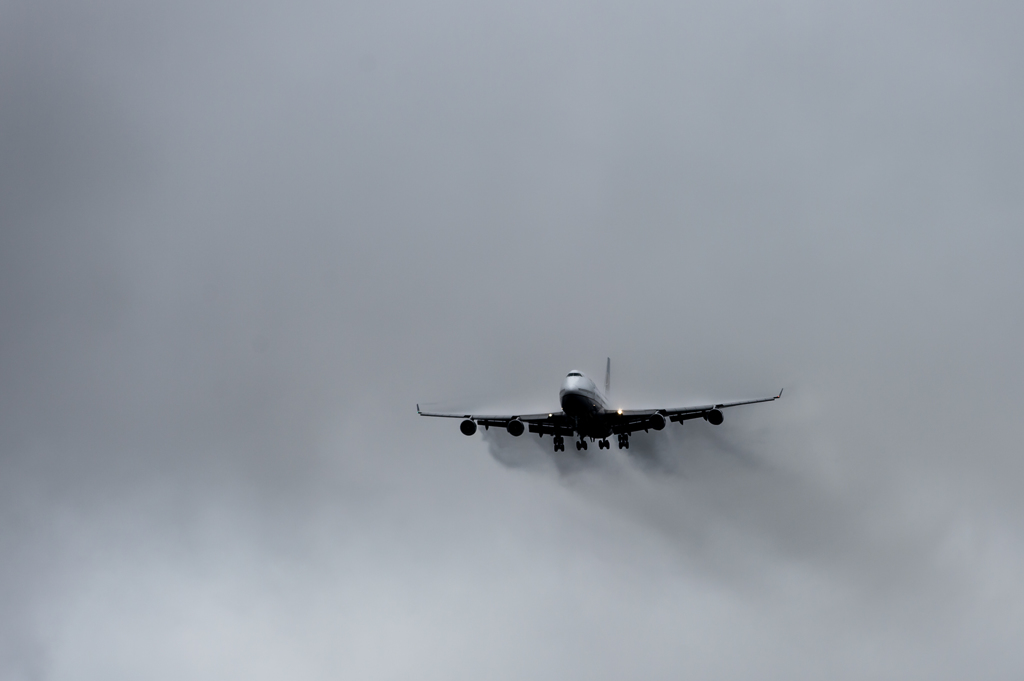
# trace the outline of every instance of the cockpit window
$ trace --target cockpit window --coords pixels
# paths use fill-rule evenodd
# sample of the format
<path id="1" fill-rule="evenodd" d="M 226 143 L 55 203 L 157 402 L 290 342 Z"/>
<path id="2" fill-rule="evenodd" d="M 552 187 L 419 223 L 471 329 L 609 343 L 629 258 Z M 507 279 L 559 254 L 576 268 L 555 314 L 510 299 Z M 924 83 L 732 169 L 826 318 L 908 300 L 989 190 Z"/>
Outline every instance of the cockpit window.
<path id="1" fill-rule="evenodd" d="M 571 372 L 566 376 L 571 377 L 581 377 L 582 375 L 581 373 L 577 372 Z"/>

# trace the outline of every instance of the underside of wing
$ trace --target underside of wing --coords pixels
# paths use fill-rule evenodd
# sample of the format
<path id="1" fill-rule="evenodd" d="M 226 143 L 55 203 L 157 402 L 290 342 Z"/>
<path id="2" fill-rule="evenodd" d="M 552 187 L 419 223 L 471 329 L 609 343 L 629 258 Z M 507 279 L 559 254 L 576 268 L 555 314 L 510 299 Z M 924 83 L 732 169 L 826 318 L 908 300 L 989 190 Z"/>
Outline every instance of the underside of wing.
<path id="1" fill-rule="evenodd" d="M 676 408 L 641 410 L 624 410 L 608 411 L 603 415 L 613 434 L 627 434 L 643 430 L 660 430 L 665 427 L 667 421 L 674 422 L 702 418 L 717 426 L 724 420 L 720 410 L 731 407 L 773 401 L 780 398 L 782 394 L 781 389 L 779 394 L 772 397 L 707 404 Z"/>
<path id="2" fill-rule="evenodd" d="M 750 404 L 769 402 L 780 399 L 783 391 L 781 389 L 779 394 L 774 396 L 762 398 L 724 402 L 687 407 L 663 410 L 663 413 L 670 416 L 672 421 L 678 421 L 693 418 L 701 417 L 710 412 L 726 408 Z"/>
<path id="3" fill-rule="evenodd" d="M 660 430 L 666 426 L 666 419 L 661 410 L 651 409 L 649 410 L 624 410 L 608 411 L 602 416 L 612 434 L 628 434 L 639 431 Z"/>
<path id="4" fill-rule="evenodd" d="M 572 420 L 561 411 L 536 414 L 514 414 L 502 415 L 480 414 L 436 413 L 421 411 L 417 404 L 417 413 L 422 416 L 446 418 L 457 418 L 472 422 L 487 429 L 491 427 L 504 428 L 511 434 L 517 436 L 523 433 L 527 428 L 532 433 L 556 435 L 567 435 L 571 436 L 574 432 Z"/>
<path id="5" fill-rule="evenodd" d="M 493 427 L 507 428 L 511 434 L 515 435 L 524 431 L 514 424 L 522 423 L 530 433 L 557 435 L 572 435 L 574 432 L 572 420 L 560 411 L 541 414 L 534 414 L 499 416 L 481 415 L 474 415 L 470 418 L 480 425 L 486 428 Z"/>

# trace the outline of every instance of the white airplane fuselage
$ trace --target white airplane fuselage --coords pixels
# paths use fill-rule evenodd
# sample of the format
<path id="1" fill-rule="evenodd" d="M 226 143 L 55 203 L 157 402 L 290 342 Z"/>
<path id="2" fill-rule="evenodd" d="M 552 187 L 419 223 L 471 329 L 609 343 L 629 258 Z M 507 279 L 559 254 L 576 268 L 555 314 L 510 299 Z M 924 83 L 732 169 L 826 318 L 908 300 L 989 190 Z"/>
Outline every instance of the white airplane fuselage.
<path id="1" fill-rule="evenodd" d="M 591 379 L 578 371 L 571 371 L 564 380 L 559 394 L 561 407 L 564 413 L 574 419 L 576 423 L 576 430 L 582 435 L 598 438 L 607 437 L 611 431 L 604 421 L 595 417 L 604 412 L 607 407 L 606 398 Z"/>

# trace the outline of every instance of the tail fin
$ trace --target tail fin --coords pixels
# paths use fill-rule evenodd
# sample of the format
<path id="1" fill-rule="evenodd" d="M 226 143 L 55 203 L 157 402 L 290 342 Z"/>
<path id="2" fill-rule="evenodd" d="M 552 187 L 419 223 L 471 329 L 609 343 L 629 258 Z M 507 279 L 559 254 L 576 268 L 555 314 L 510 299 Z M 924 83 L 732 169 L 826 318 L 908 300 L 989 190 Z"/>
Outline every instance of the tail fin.
<path id="1" fill-rule="evenodd" d="M 610 392 L 610 357 L 608 357 L 606 365 L 606 372 L 604 384 L 604 391 L 606 396 L 608 396 Z"/>

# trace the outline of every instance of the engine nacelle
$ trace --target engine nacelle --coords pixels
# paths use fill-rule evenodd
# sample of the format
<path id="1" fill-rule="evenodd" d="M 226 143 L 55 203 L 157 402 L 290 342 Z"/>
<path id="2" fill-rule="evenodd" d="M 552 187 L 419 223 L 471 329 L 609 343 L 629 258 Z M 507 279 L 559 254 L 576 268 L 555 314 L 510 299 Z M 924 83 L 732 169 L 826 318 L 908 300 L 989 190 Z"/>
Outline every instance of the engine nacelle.
<path id="1" fill-rule="evenodd" d="M 656 413 L 649 418 L 649 427 L 659 431 L 665 428 L 667 422 L 664 416 L 660 413 Z"/>
<path id="2" fill-rule="evenodd" d="M 525 429 L 523 422 L 518 419 L 514 419 L 508 422 L 506 427 L 509 434 L 515 437 L 518 437 L 524 433 Z"/>
<path id="3" fill-rule="evenodd" d="M 722 424 L 724 420 L 724 416 L 720 410 L 715 409 L 710 411 L 706 417 L 705 417 L 707 421 L 713 425 L 718 425 Z"/>
<path id="4" fill-rule="evenodd" d="M 462 421 L 460 425 L 460 429 L 463 434 L 467 436 L 470 436 L 476 433 L 477 429 L 477 424 L 473 420 L 467 419 Z"/>

